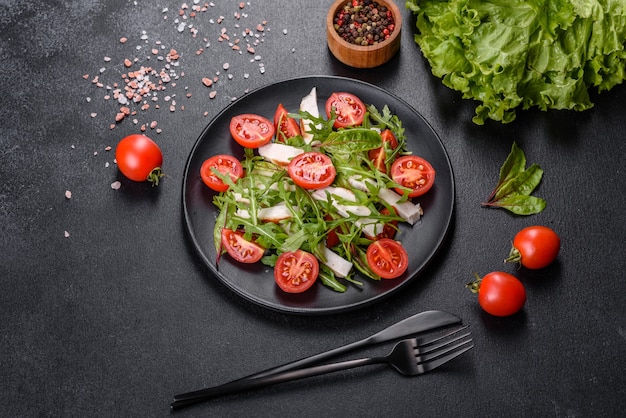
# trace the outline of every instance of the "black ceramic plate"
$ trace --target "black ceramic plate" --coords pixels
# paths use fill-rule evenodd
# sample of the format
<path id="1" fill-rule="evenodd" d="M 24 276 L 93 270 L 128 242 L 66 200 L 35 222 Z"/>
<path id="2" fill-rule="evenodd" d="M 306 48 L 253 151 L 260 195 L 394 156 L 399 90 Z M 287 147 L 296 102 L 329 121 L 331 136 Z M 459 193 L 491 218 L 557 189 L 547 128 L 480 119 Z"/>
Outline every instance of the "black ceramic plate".
<path id="1" fill-rule="evenodd" d="M 194 247 L 200 257 L 218 280 L 244 299 L 273 310 L 291 313 L 311 315 L 327 314 L 363 307 L 389 296 L 417 278 L 442 244 L 451 220 L 454 204 L 454 180 L 449 160 L 443 145 L 437 135 L 423 117 L 402 100 L 375 86 L 347 78 L 321 76 L 291 79 L 264 87 L 251 92 L 225 108 L 203 131 L 192 150 L 185 169 L 183 185 L 183 206 L 185 223 Z M 402 276 L 393 280 L 374 281 L 363 277 L 357 278 L 365 284 L 362 288 L 349 285 L 346 293 L 338 293 L 319 283 L 302 294 L 288 294 L 281 291 L 274 282 L 272 269 L 259 263 L 252 265 L 239 264 L 226 256 L 221 257 L 217 267 L 213 238 L 213 232 L 217 210 L 212 201 L 214 193 L 202 183 L 199 173 L 204 160 L 216 154 L 224 153 L 243 158 L 242 148 L 230 137 L 229 123 L 232 116 L 244 113 L 256 113 L 272 120 L 277 105 L 281 103 L 290 111 L 297 111 L 302 97 L 308 94 L 313 87 L 317 87 L 318 105 L 322 114 L 327 99 L 332 92 L 343 91 L 357 95 L 366 105 L 373 104 L 380 110 L 385 105 L 403 121 L 409 151 L 430 161 L 436 171 L 435 185 L 427 194 L 419 199 L 425 213 L 421 220 L 413 226 L 403 224 L 396 237 L 407 250 L 410 260 L 408 271 Z"/>

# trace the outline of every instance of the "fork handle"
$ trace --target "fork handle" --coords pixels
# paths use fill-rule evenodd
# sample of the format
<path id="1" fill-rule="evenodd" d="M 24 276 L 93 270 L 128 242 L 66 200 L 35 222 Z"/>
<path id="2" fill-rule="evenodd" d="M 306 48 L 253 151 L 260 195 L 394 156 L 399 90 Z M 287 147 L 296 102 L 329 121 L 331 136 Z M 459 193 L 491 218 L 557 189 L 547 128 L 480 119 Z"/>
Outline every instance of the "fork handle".
<path id="1" fill-rule="evenodd" d="M 335 363 L 327 364 L 277 373 L 250 379 L 240 379 L 221 385 L 192 392 L 185 394 L 184 398 L 177 398 L 172 402 L 170 406 L 172 410 L 176 410 L 210 399 L 220 396 L 280 383 L 316 376 L 366 365 L 385 363 L 388 360 L 384 357 L 373 357 L 346 361 Z"/>

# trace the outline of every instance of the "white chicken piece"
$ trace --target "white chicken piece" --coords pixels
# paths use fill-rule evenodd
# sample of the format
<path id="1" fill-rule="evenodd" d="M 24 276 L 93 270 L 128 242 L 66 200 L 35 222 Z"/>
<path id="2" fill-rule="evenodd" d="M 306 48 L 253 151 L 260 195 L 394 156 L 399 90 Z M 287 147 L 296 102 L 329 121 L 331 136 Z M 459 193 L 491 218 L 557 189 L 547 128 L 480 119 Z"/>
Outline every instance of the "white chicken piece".
<path id="1" fill-rule="evenodd" d="M 345 188 L 329 186 L 323 189 L 316 190 L 312 193 L 312 197 L 317 200 L 323 201 L 327 200 L 327 194 L 330 194 L 333 206 L 342 217 L 349 217 L 351 214 L 362 217 L 354 223 L 368 236 L 372 237 L 377 235 L 383 231 L 384 224 L 374 219 L 367 218 L 371 213 L 370 209 L 362 205 L 350 205 L 337 202 L 337 198 L 356 203 L 357 199 L 354 193 L 350 190 Z"/>
<path id="2" fill-rule="evenodd" d="M 317 94 L 316 87 L 313 87 L 310 93 L 302 98 L 299 108 L 300 111 L 305 111 L 315 117 L 319 117 L 319 111 L 317 101 Z M 313 135 L 309 132 L 311 131 L 310 127 L 313 126 L 313 121 L 306 119 L 302 119 L 300 123 L 301 123 L 301 131 L 303 139 L 307 143 L 311 143 L 313 139 Z"/>
<path id="3" fill-rule="evenodd" d="M 415 204 L 408 200 L 400 203 L 398 203 L 402 196 L 392 190 L 383 188 L 379 190 L 379 197 L 396 210 L 397 214 L 410 224 L 413 225 L 418 221 L 423 214 L 423 210 L 419 203 Z"/>
<path id="4" fill-rule="evenodd" d="M 320 260 L 323 264 L 330 268 L 334 273 L 336 277 L 342 278 L 347 277 L 351 270 L 354 264 L 346 260 L 334 252 L 323 245 L 320 245 L 320 249 L 325 260 Z"/>
<path id="5" fill-rule="evenodd" d="M 282 220 L 291 218 L 292 214 L 288 207 L 282 203 L 277 205 L 258 209 L 257 214 L 258 219 L 263 222 L 272 222 L 276 223 Z M 244 209 L 237 209 L 235 215 L 242 218 L 246 219 L 250 219 L 250 214 L 248 210 Z M 297 210 L 297 206 L 293 209 Z"/>
<path id="6" fill-rule="evenodd" d="M 298 155 L 304 153 L 303 149 L 284 144 L 271 142 L 258 148 L 259 155 L 268 161 L 280 166 L 287 166 L 292 159 Z"/>

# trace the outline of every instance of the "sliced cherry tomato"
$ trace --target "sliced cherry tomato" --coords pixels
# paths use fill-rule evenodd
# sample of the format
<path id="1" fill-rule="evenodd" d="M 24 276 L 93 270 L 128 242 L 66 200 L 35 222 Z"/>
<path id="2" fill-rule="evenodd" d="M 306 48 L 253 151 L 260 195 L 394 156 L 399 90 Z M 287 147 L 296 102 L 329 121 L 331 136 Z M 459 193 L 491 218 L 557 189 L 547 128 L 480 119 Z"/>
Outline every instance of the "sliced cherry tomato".
<path id="1" fill-rule="evenodd" d="M 384 224 L 382 232 L 373 237 L 371 237 L 365 234 L 369 239 L 375 240 L 379 240 L 385 238 L 393 239 L 397 231 L 396 226 L 397 228 L 398 222 L 396 221 L 392 221 Z M 389 215 L 391 212 L 386 208 L 384 208 L 379 212 L 384 215 Z"/>
<path id="2" fill-rule="evenodd" d="M 222 228 L 221 235 L 222 245 L 226 250 L 230 257 L 239 262 L 244 263 L 254 263 L 259 261 L 263 257 L 265 250 L 264 248 L 254 242 L 249 241 L 245 239 L 242 232 L 233 230 L 226 228 Z"/>
<path id="3" fill-rule="evenodd" d="M 340 242 L 339 236 L 338 236 L 337 232 L 337 228 L 336 228 L 329 230 L 326 236 L 326 247 L 331 248 L 339 244 Z M 327 215 L 323 218 L 327 221 L 331 221 L 332 219 L 331 215 Z"/>
<path id="4" fill-rule="evenodd" d="M 560 248 L 560 238 L 551 228 L 543 226 L 529 226 L 519 231 L 514 238 L 512 247 L 509 256 L 504 262 L 518 262 L 525 267 L 529 269 L 540 269 L 546 267 L 554 261 L 558 255 Z"/>
<path id="5" fill-rule="evenodd" d="M 285 107 L 281 104 L 279 104 L 275 112 L 274 117 L 274 125 L 277 137 L 276 140 L 279 142 L 285 142 L 285 140 L 293 137 L 301 135 L 299 124 L 295 119 L 288 116 L 288 112 Z"/>
<path id="6" fill-rule="evenodd" d="M 306 189 L 319 189 L 329 186 L 334 180 L 336 175 L 336 171 L 331 159 L 326 155 L 322 153 L 314 151 L 300 154 L 292 159 L 287 167 L 288 173 L 292 180 L 299 186 Z"/>
<path id="7" fill-rule="evenodd" d="M 122 174 L 131 180 L 139 182 L 148 181 L 157 186 L 161 176 L 162 178 L 161 168 L 163 161 L 162 153 L 158 145 L 152 140 L 144 135 L 138 134 L 134 134 L 125 137 L 117 144 L 115 155 L 117 165 Z"/>
<path id="8" fill-rule="evenodd" d="M 381 132 L 381 138 L 383 142 L 383 146 L 369 151 L 368 154 L 369 159 L 371 160 L 375 168 L 376 168 L 383 173 L 387 174 L 387 168 L 385 163 L 387 158 L 385 147 L 386 142 L 391 150 L 395 150 L 399 144 L 396 137 L 390 129 L 386 129 Z"/>
<path id="9" fill-rule="evenodd" d="M 218 192 L 225 192 L 229 188 L 228 184 L 224 183 L 218 176 L 213 173 L 212 168 L 217 169 L 220 173 L 229 175 L 233 182 L 235 182 L 243 176 L 243 168 L 240 162 L 235 158 L 229 155 L 222 154 L 209 157 L 201 166 L 200 174 L 203 181 L 208 187 Z"/>
<path id="10" fill-rule="evenodd" d="M 242 114 L 232 118 L 229 126 L 231 135 L 237 143 L 247 148 L 257 148 L 268 143 L 272 138 L 275 132 L 274 125 L 267 119 L 261 116 L 253 114 Z"/>
<path id="11" fill-rule="evenodd" d="M 478 294 L 478 300 L 479 304 L 483 310 L 492 315 L 502 317 L 513 315 L 522 309 L 526 300 L 526 292 L 522 283 L 514 276 L 508 273 L 496 271 L 485 275 L 482 279 L 478 278 L 466 286 L 473 292 Z"/>
<path id="12" fill-rule="evenodd" d="M 362 124 L 366 111 L 366 107 L 362 101 L 356 96 L 352 94 L 343 92 L 333 93 L 327 100 L 325 107 L 327 117 L 330 118 L 332 114 L 332 110 L 334 107 L 336 119 L 334 123 L 334 128 L 343 128 L 347 127 L 358 126 Z"/>
<path id="13" fill-rule="evenodd" d="M 391 176 L 394 181 L 403 186 L 411 190 L 408 195 L 409 198 L 420 196 L 424 194 L 430 190 L 434 183 L 435 177 L 435 171 L 429 162 L 422 158 L 414 155 L 407 155 L 399 158 L 392 164 L 391 171 Z M 401 194 L 404 193 L 403 189 L 397 187 L 396 191 Z"/>
<path id="14" fill-rule="evenodd" d="M 370 244 L 366 252 L 366 259 L 371 270 L 376 274 L 385 279 L 391 279 L 396 278 L 403 274 L 408 269 L 408 255 L 406 251 L 399 242 L 388 238 L 383 238 Z"/>
<path id="15" fill-rule="evenodd" d="M 277 285 L 284 291 L 290 293 L 300 293 L 306 291 L 313 285 L 317 278 L 319 273 L 319 264 L 316 258 L 311 254 L 302 250 L 298 250 L 294 252 L 284 252 L 278 256 L 274 270 L 274 275 Z"/>

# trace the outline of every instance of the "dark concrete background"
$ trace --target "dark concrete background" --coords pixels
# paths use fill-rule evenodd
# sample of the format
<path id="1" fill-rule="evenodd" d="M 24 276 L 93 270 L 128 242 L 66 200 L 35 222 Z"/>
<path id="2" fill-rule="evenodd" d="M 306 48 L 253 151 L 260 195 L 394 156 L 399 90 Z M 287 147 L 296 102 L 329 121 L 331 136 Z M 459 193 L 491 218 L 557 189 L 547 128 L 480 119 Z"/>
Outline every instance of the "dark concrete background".
<path id="1" fill-rule="evenodd" d="M 183 412 L 180 416 L 530 416 L 583 417 L 620 415 L 626 406 L 626 321 L 623 244 L 626 239 L 624 148 L 626 129 L 624 85 L 593 97 L 596 107 L 584 113 L 520 111 L 514 123 L 471 124 L 475 105 L 435 80 L 412 37 L 414 22 L 405 8 L 401 51 L 390 63 L 372 70 L 354 70 L 333 59 L 325 45 L 324 22 L 329 2 L 275 2 L 251 0 L 240 10 L 238 1 L 220 1 L 186 21 L 179 32 L 181 1 L 6 1 L 0 2 L 0 228 L 0 383 L 2 416 L 165 416 L 173 394 L 223 382 L 364 337 L 396 321 L 423 310 L 440 309 L 457 314 L 472 328 L 476 349 L 441 370 L 419 378 L 405 378 L 384 367 L 350 371 L 219 399 Z M 306 317 L 275 313 L 242 300 L 209 276 L 188 245 L 180 208 L 184 164 L 200 132 L 221 109 L 253 88 L 304 75 L 339 75 L 373 83 L 404 99 L 430 122 L 448 150 L 456 180 L 456 214 L 446 245 L 427 271 L 401 294 L 363 310 L 322 317 Z M 514 140 L 546 173 L 536 193 L 549 202 L 543 213 L 524 218 L 479 206 L 489 193 Z M 125 57 L 160 70 L 167 64 L 157 58 L 173 48 L 180 54 L 177 66 L 166 69 L 175 79 L 156 95 L 159 104 L 111 127 L 119 105 L 104 98 L 107 86 L 122 82 Z M 147 132 L 163 148 L 166 176 L 158 189 L 125 180 L 117 171 L 108 147 L 154 120 L 159 126 Z M 474 275 L 502 269 L 516 273 L 527 284 L 528 302 L 522 314 L 499 320 L 483 313 L 464 285 Z M 532 273 L 501 264 L 516 231 L 530 224 L 550 225 L 563 237 L 559 261 L 543 271 Z M 219 37 L 222 27 L 232 40 L 248 27 L 259 35 L 254 54 L 239 53 Z M 219 81 L 209 90 L 200 81 L 219 72 Z M 101 89 L 91 82 L 96 75 L 103 84 Z M 114 181 L 122 182 L 119 191 L 110 187 Z M 266 20 L 263 33 L 254 29 Z"/>

